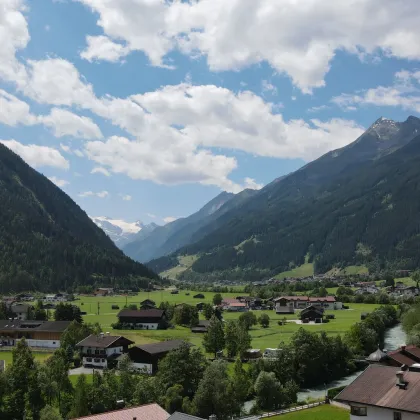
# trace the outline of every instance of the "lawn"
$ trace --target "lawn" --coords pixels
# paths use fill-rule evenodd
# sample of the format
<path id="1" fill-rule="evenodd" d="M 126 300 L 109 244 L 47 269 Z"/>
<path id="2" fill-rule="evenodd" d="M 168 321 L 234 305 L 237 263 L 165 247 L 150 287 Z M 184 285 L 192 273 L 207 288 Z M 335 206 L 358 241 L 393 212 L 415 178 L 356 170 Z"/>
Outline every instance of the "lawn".
<path id="1" fill-rule="evenodd" d="M 75 386 L 80 375 L 69 375 L 69 379 L 73 386 Z M 88 383 L 92 383 L 93 381 L 93 374 L 87 374 L 85 375 L 86 379 L 87 384 Z"/>
<path id="2" fill-rule="evenodd" d="M 163 278 L 176 279 L 177 279 L 177 275 L 185 271 L 191 267 L 194 262 L 198 259 L 198 256 L 194 255 L 190 255 L 186 256 L 179 256 L 178 258 L 179 264 L 176 266 L 170 269 L 160 273 L 160 274 Z"/>
<path id="3" fill-rule="evenodd" d="M 277 348 L 281 342 L 288 343 L 295 332 L 302 326 L 312 331 L 320 331 L 324 330 L 330 335 L 342 335 L 349 329 L 351 325 L 360 320 L 361 312 L 370 312 L 379 305 L 359 304 L 350 304 L 350 310 L 327 311 L 326 313 L 333 313 L 337 318 L 326 324 L 299 325 L 291 322 L 283 326 L 278 326 L 278 321 L 283 320 L 284 315 L 278 315 L 273 311 L 254 311 L 257 317 L 266 312 L 270 318 L 270 324 L 268 328 L 262 328 L 258 325 L 252 328 L 250 332 L 252 339 L 252 348 L 259 348 L 263 350 L 270 347 Z M 118 305 L 121 310 L 126 303 L 126 297 L 122 296 L 114 297 L 83 297 L 75 302 L 88 314 L 84 316 L 85 322 L 99 322 L 104 330 L 116 334 L 117 330 L 112 330 L 111 324 L 117 321 L 117 314 L 120 310 L 112 310 L 111 305 Z M 201 346 L 203 335 L 192 333 L 189 328 L 177 326 L 173 328 L 164 330 L 118 330 L 118 334 L 126 336 L 137 344 L 151 343 L 169 339 L 181 339 L 186 340 L 197 346 Z M 198 292 L 188 291 L 181 291 L 176 295 L 172 295 L 169 290 L 140 293 L 136 296 L 127 297 L 127 303 L 139 303 L 147 298 L 154 300 L 158 306 L 163 301 L 174 303 L 184 303 L 195 304 L 199 302 L 211 302 L 215 293 L 203 292 L 205 299 L 194 299 L 193 296 Z M 239 319 L 240 313 L 224 312 L 224 320 Z M 223 297 L 235 297 L 237 293 L 224 293 Z M 288 320 L 297 319 L 297 314 L 285 316 Z"/>
<path id="4" fill-rule="evenodd" d="M 0 351 L 0 359 L 6 361 L 6 366 L 10 365 L 12 362 L 12 351 L 2 351 L 4 350 Z M 53 353 L 45 352 L 33 352 L 33 353 L 35 360 L 40 361 L 44 361 L 49 358 L 52 354 Z"/>
<path id="5" fill-rule="evenodd" d="M 329 405 L 323 405 L 316 407 L 296 412 L 273 417 L 270 417 L 270 420 L 350 420 L 350 415 L 349 411 L 344 409 Z"/>
<path id="6" fill-rule="evenodd" d="M 288 277 L 293 277 L 297 278 L 302 277 L 306 277 L 314 275 L 314 270 L 313 263 L 306 263 L 291 270 L 280 273 L 275 276 L 275 278 L 281 280 Z"/>

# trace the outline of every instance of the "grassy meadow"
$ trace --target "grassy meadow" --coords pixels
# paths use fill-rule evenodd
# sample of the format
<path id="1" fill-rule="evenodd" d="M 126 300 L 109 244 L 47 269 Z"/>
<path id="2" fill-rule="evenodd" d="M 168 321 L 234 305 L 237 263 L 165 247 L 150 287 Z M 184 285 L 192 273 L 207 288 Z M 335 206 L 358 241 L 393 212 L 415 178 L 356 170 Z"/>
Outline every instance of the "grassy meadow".
<path id="1" fill-rule="evenodd" d="M 323 405 L 317 407 L 283 415 L 272 417 L 270 417 L 270 420 L 350 420 L 350 415 L 349 411 L 344 409 L 329 405 Z"/>
<path id="2" fill-rule="evenodd" d="M 33 353 L 35 360 L 40 362 L 44 361 L 49 358 L 52 354 L 52 352 L 33 352 Z M 4 350 L 0 351 L 0 359 L 6 361 L 6 366 L 10 365 L 12 362 L 12 351 L 2 351 Z"/>
<path id="3" fill-rule="evenodd" d="M 281 342 L 289 342 L 292 335 L 302 326 L 312 331 L 320 331 L 324 330 L 331 335 L 343 334 L 349 329 L 351 325 L 360 320 L 361 312 L 369 312 L 379 305 L 355 304 L 350 304 L 350 310 L 327 311 L 326 313 L 334 313 L 336 319 L 324 324 L 299 325 L 291 322 L 279 327 L 278 321 L 283 320 L 285 315 L 278 315 L 273 311 L 255 311 L 257 318 L 264 312 L 270 316 L 270 324 L 268 328 L 262 328 L 258 325 L 251 328 L 252 344 L 253 348 L 259 348 L 263 350 L 269 347 L 278 347 Z M 87 313 L 84 317 L 85 322 L 98 322 L 102 327 L 103 331 L 113 332 L 111 325 L 117 321 L 117 314 L 126 304 L 135 304 L 139 306 L 140 302 L 148 298 L 156 302 L 157 307 L 162 301 L 177 304 L 183 303 L 194 304 L 201 302 L 211 303 L 214 293 L 210 292 L 203 292 L 205 299 L 194 299 L 194 295 L 199 292 L 187 291 L 181 291 L 176 295 L 172 295 L 169 290 L 140 293 L 136 296 L 124 296 L 102 297 L 82 297 L 74 303 Z M 189 328 L 177 326 L 173 328 L 164 330 L 118 330 L 118 333 L 123 335 L 138 344 L 151 343 L 168 339 L 184 339 L 200 347 L 203 335 L 191 333 Z M 238 319 L 241 313 L 223 312 L 224 320 Z M 233 298 L 240 293 L 222 293 L 223 297 Z M 297 319 L 297 314 L 285 316 L 288 320 Z M 111 305 L 118 305 L 121 309 L 113 310 Z"/>

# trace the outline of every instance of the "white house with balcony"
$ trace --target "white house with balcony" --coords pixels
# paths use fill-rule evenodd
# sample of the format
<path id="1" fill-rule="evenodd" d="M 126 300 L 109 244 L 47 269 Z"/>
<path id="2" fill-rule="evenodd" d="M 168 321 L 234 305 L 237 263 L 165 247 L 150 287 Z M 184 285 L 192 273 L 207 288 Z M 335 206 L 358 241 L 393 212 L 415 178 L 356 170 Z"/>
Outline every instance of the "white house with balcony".
<path id="1" fill-rule="evenodd" d="M 366 370 L 340 393 L 335 398 L 335 400 L 350 406 L 350 420 L 362 420 L 362 418 L 368 420 L 420 420 L 420 369 L 416 368 L 405 368 L 405 371 L 400 368 L 380 365 L 370 365 Z"/>
<path id="2" fill-rule="evenodd" d="M 122 336 L 112 336 L 107 333 L 102 333 L 98 335 L 93 334 L 80 341 L 76 346 L 82 357 L 82 363 L 84 367 L 107 368 L 111 360 L 116 360 L 121 355 L 127 352 L 130 345 L 135 343 Z"/>

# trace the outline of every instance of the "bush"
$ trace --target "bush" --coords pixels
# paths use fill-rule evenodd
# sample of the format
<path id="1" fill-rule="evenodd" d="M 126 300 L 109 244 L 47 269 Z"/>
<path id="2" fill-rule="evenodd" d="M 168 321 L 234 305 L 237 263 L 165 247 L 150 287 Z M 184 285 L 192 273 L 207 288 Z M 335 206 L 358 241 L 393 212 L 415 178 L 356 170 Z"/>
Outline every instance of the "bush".
<path id="1" fill-rule="evenodd" d="M 349 306 L 347 305 L 343 305 L 342 308 L 345 309 L 349 309 Z"/>
<path id="2" fill-rule="evenodd" d="M 325 318 L 329 320 L 331 319 L 335 319 L 335 315 L 333 314 L 327 314 Z"/>
<path id="3" fill-rule="evenodd" d="M 329 318 L 325 318 L 325 320 L 324 318 L 322 322 L 325 323 L 329 323 L 330 321 L 330 319 Z"/>
<path id="4" fill-rule="evenodd" d="M 116 323 L 111 324 L 111 327 L 114 329 L 122 329 L 122 324 L 120 322 L 116 322 Z"/>
<path id="5" fill-rule="evenodd" d="M 339 387 L 328 389 L 327 394 L 328 398 L 331 399 L 335 398 L 346 386 L 343 386 Z"/>
<path id="6" fill-rule="evenodd" d="M 74 365 L 75 368 L 80 367 L 81 363 L 81 358 L 79 354 L 77 354 L 79 353 L 75 354 L 73 361 Z"/>

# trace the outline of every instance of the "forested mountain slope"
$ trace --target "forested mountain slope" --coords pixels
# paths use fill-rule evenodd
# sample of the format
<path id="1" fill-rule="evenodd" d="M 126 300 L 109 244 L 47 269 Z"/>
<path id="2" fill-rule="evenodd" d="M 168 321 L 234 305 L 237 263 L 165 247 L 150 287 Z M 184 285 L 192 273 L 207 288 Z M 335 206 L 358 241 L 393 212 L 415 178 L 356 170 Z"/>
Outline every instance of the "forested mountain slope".
<path id="1" fill-rule="evenodd" d="M 420 119 L 411 117 L 402 123 L 381 119 L 376 122 L 354 143 L 344 148 L 327 154 L 292 174 L 269 185 L 239 207 L 217 219 L 210 233 L 197 242 L 178 251 L 179 254 L 201 255 L 191 268 L 198 273 L 237 271 L 268 270 L 272 274 L 284 271 L 295 265 L 302 264 L 307 253 L 317 272 L 324 272 L 336 265 L 362 262 L 377 266 L 384 265 L 402 268 L 412 268 L 420 265 L 420 138 Z"/>
<path id="2" fill-rule="evenodd" d="M 45 177 L 34 170 L 19 157 L 0 143 L 0 293 L 29 289 L 46 291 L 70 288 L 74 285 L 94 284 L 95 280 L 104 284 L 136 283 L 131 276 L 157 278 L 156 274 L 144 266 L 126 257 L 74 201 Z"/>
<path id="3" fill-rule="evenodd" d="M 188 244 L 192 243 L 195 233 L 206 226 L 231 209 L 238 206 L 249 197 L 257 192 L 253 190 L 245 190 L 238 194 L 223 192 L 209 202 L 197 212 L 188 217 L 176 220 L 164 226 L 158 227 L 149 234 L 141 237 L 126 245 L 123 249 L 126 254 L 139 261 L 144 262 L 167 255 Z"/>

